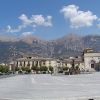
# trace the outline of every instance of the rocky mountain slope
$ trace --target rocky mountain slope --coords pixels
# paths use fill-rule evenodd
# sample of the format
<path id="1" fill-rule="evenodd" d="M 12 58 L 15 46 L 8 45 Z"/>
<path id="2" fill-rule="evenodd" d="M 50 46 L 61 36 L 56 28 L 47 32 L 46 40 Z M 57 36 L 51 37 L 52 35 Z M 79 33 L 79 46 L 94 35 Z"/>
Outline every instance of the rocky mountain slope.
<path id="1" fill-rule="evenodd" d="M 14 41 L 5 41 L 0 39 L 0 62 L 7 62 L 11 60 L 22 56 L 29 55 L 33 55 L 37 56 L 35 55 L 46 57 L 63 58 L 63 57 L 67 58 L 69 56 L 74 56 L 81 55 L 83 49 L 86 48 L 93 48 L 94 50 L 99 52 L 100 50 L 100 38 L 99 34 L 97 37 L 97 35 L 93 36 L 92 35 L 88 36 L 81 36 L 74 34 L 71 34 L 67 35 L 63 37 L 56 40 L 48 41 L 43 40 L 35 37 L 31 37 L 33 36 L 27 38 L 21 39 Z"/>

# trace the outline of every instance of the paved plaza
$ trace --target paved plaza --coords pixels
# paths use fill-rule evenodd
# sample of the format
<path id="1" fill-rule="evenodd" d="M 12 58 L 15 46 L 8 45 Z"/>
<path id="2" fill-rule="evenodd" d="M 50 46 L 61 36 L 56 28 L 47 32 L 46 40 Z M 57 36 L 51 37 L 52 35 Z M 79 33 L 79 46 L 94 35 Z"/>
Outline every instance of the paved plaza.
<path id="1" fill-rule="evenodd" d="M 93 73 L 95 74 L 91 74 L 75 75 L 69 76 L 61 75 L 63 76 L 58 75 L 54 76 L 55 75 L 33 75 L 35 74 L 29 75 L 20 75 L 12 77 L 0 79 L 0 100 L 34 100 L 89 100 L 83 98 L 90 98 L 94 97 L 95 98 L 99 98 L 100 94 L 100 73 Z M 100 100 L 100 99 L 94 99 L 96 100 Z M 80 99 L 75 99 L 78 98 Z"/>

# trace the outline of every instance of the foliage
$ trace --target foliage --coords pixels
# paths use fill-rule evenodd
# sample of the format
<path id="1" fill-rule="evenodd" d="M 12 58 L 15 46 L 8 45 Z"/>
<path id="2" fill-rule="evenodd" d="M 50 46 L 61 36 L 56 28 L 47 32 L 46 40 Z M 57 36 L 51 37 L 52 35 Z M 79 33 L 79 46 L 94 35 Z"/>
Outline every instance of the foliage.
<path id="1" fill-rule="evenodd" d="M 52 73 L 53 71 L 54 70 L 52 66 L 49 66 L 49 69 Z"/>
<path id="2" fill-rule="evenodd" d="M 35 71 L 37 71 L 38 67 L 36 66 L 32 66 L 32 68 L 31 69 Z"/>
<path id="3" fill-rule="evenodd" d="M 19 67 L 15 67 L 15 71 L 19 71 L 21 69 Z"/>
<path id="4" fill-rule="evenodd" d="M 25 71 L 29 73 L 31 72 L 31 69 L 28 67 L 21 67 L 22 71 Z"/>
<path id="5" fill-rule="evenodd" d="M 22 69 L 20 70 L 25 71 L 25 67 L 24 66 L 20 68 Z"/>
<path id="6" fill-rule="evenodd" d="M 63 67 L 63 71 L 66 71 L 70 68 L 67 67 Z"/>
<path id="7" fill-rule="evenodd" d="M 41 66 L 40 69 L 40 71 L 48 71 L 48 68 L 45 66 Z"/>
<path id="8" fill-rule="evenodd" d="M 75 69 L 78 70 L 79 70 L 79 65 L 75 66 Z"/>
<path id="9" fill-rule="evenodd" d="M 77 66 L 73 67 L 72 66 L 69 70 L 69 74 L 71 75 L 78 74 L 80 73 L 80 69 L 78 64 Z"/>
<path id="10" fill-rule="evenodd" d="M 0 72 L 5 73 L 7 73 L 9 71 L 9 67 L 8 66 L 0 65 Z"/>

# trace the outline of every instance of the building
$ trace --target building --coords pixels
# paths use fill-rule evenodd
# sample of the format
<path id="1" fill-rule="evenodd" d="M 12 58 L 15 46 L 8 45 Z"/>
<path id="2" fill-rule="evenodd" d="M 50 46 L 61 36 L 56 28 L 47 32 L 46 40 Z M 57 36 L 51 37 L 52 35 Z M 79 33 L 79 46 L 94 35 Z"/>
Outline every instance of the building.
<path id="1" fill-rule="evenodd" d="M 60 59 L 48 58 L 38 57 L 38 56 L 36 57 L 32 56 L 28 56 L 21 58 L 17 59 L 14 61 L 10 63 L 10 70 L 14 70 L 14 67 L 19 67 L 17 68 L 25 67 L 29 67 L 31 70 L 32 66 L 40 67 L 45 66 L 49 68 L 51 66 L 53 67 L 54 71 L 54 73 L 57 73 L 63 69 L 63 67 L 68 67 L 69 69 L 74 66 L 75 67 L 80 67 L 78 68 L 82 71 L 100 71 L 100 67 L 99 69 L 100 63 L 100 55 L 99 51 L 98 53 L 93 51 L 91 48 L 87 48 L 89 49 L 85 49 L 82 56 L 78 57 L 70 57 L 67 59 Z"/>
<path id="2" fill-rule="evenodd" d="M 62 65 L 63 63 L 63 67 L 64 67 L 68 66 L 66 67 L 71 68 L 72 66 L 77 67 L 79 67 L 81 71 L 82 70 L 84 69 L 84 63 L 81 57 L 71 57 L 67 59 L 64 59 Z"/>
<path id="3" fill-rule="evenodd" d="M 30 69 L 34 66 L 39 67 L 45 66 L 49 68 L 51 65 L 53 68 L 55 72 L 57 70 L 57 66 L 60 66 L 58 62 L 57 64 L 58 60 L 56 59 L 50 58 L 36 57 L 31 56 L 27 56 L 22 58 L 16 59 L 16 60 L 11 62 L 10 65 L 10 70 L 14 70 L 14 67 L 19 67 L 17 68 L 21 69 L 21 67 L 29 67 Z"/>
<path id="4" fill-rule="evenodd" d="M 86 50 L 85 49 L 84 56 L 84 62 L 85 70 L 91 71 L 95 71 L 96 70 L 100 71 L 99 67 L 100 65 L 100 52 L 95 52 L 91 49 L 90 48 Z"/>
<path id="5" fill-rule="evenodd" d="M 16 60 L 11 62 L 10 65 L 10 70 L 14 70 L 14 67 L 19 67 L 17 68 L 21 69 L 21 67 L 29 67 L 31 70 L 32 66 L 40 67 L 45 66 L 49 68 L 51 65 L 53 67 L 54 71 L 54 73 L 58 73 L 63 67 L 66 67 L 71 68 L 72 67 L 72 63 L 73 59 L 71 59 L 71 57 L 67 59 L 62 59 L 62 60 L 51 58 L 36 57 L 31 56 L 27 56 L 22 58 L 16 59 Z M 82 62 L 81 58 L 74 58 L 74 62 L 75 66 L 83 67 L 82 66 L 83 62 Z"/>

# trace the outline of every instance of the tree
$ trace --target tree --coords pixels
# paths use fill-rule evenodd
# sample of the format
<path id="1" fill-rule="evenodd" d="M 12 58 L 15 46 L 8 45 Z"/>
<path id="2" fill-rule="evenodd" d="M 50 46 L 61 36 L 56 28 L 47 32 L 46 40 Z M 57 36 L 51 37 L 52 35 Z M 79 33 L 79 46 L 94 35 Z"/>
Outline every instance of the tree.
<path id="1" fill-rule="evenodd" d="M 49 66 L 49 71 L 53 72 L 53 70 L 54 70 L 52 66 Z"/>
<path id="2" fill-rule="evenodd" d="M 29 73 L 31 72 L 31 69 L 29 67 L 25 67 L 25 71 Z"/>
<path id="3" fill-rule="evenodd" d="M 67 67 L 63 67 L 63 71 L 68 71 L 69 68 L 66 66 Z"/>
<path id="4" fill-rule="evenodd" d="M 19 71 L 21 69 L 19 67 L 15 67 L 15 71 Z"/>
<path id="5" fill-rule="evenodd" d="M 21 67 L 21 70 L 24 71 L 25 71 L 25 67 Z"/>
<path id="6" fill-rule="evenodd" d="M 75 69 L 79 70 L 79 65 L 77 65 L 76 67 L 75 65 Z"/>
<path id="7" fill-rule="evenodd" d="M 66 65 L 66 67 L 63 67 L 63 70 L 65 75 L 69 75 L 69 69 Z"/>
<path id="8" fill-rule="evenodd" d="M 51 74 L 52 74 L 54 70 L 52 66 L 49 66 L 49 70 Z"/>
<path id="9" fill-rule="evenodd" d="M 9 71 L 9 67 L 4 65 L 0 65 L 0 72 L 5 73 L 7 73 Z"/>
<path id="10" fill-rule="evenodd" d="M 40 69 L 40 71 L 48 71 L 48 68 L 45 66 L 41 66 Z"/>
<path id="11" fill-rule="evenodd" d="M 75 65 L 75 74 L 79 74 L 80 73 L 80 69 L 78 64 L 76 67 Z"/>
<path id="12" fill-rule="evenodd" d="M 31 69 L 28 67 L 21 67 L 22 71 L 25 71 L 29 73 L 31 72 Z"/>
<path id="13" fill-rule="evenodd" d="M 32 68 L 30 68 L 34 71 L 37 71 L 38 67 L 37 69 L 37 66 L 32 66 Z"/>

